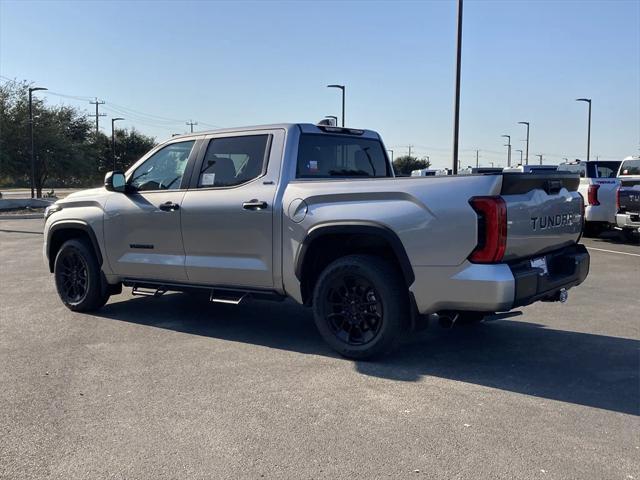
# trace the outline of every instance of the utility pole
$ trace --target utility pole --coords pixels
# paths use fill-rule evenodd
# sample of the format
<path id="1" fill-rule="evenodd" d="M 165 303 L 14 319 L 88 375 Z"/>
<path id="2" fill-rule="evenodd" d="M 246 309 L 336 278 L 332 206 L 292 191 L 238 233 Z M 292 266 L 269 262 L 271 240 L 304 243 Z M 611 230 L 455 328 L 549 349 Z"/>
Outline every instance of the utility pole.
<path id="1" fill-rule="evenodd" d="M 99 117 L 103 117 L 107 115 L 104 113 L 99 113 L 99 105 L 101 105 L 105 104 L 105 101 L 99 101 L 97 97 L 95 97 L 95 101 L 91 102 L 89 102 L 90 104 L 95 105 L 95 115 L 88 115 L 91 116 L 95 116 L 95 121 L 96 137 L 98 136 L 99 130 Z"/>
<path id="2" fill-rule="evenodd" d="M 31 198 L 35 198 L 35 177 L 36 173 L 35 162 L 34 131 L 33 126 L 33 114 L 32 97 L 32 93 L 35 91 L 47 90 L 47 88 L 41 87 L 31 87 L 28 89 L 29 105 L 28 109 L 29 117 L 28 121 L 29 125 L 30 145 L 31 169 Z"/>
<path id="3" fill-rule="evenodd" d="M 411 152 L 413 145 L 408 145 L 408 156 L 411 157 Z"/>
<path id="4" fill-rule="evenodd" d="M 587 102 L 588 104 L 588 119 L 587 152 L 587 161 L 591 160 L 590 159 L 590 144 L 591 122 L 591 106 L 592 100 L 587 98 L 578 98 L 580 99 L 576 99 L 576 101 Z"/>
<path id="5" fill-rule="evenodd" d="M 116 163 L 115 142 L 115 129 L 114 125 L 116 121 L 120 121 L 125 119 L 123 118 L 118 117 L 116 118 L 112 118 L 111 121 L 112 130 L 111 134 L 112 138 L 111 137 L 112 143 L 112 158 L 113 166 L 112 171 L 116 171 Z"/>
<path id="6" fill-rule="evenodd" d="M 327 88 L 336 88 L 341 90 L 342 96 L 342 127 L 345 127 L 345 101 L 346 85 L 332 84 L 331 85 L 327 85 Z"/>
<path id="7" fill-rule="evenodd" d="M 542 165 L 543 163 L 543 154 L 539 154 L 535 155 L 539 158 L 539 164 Z"/>
<path id="8" fill-rule="evenodd" d="M 391 162 L 393 165 L 394 157 L 394 150 L 390 149 L 388 149 L 388 152 L 392 153 L 391 154 Z"/>
<path id="9" fill-rule="evenodd" d="M 457 7 L 457 32 L 456 55 L 456 71 L 455 86 L 454 109 L 454 121 L 453 144 L 453 154 L 452 165 L 453 169 L 452 174 L 456 175 L 458 171 L 458 151 L 459 129 L 460 92 L 461 74 L 461 61 L 462 39 L 463 0 L 458 0 Z"/>
<path id="10" fill-rule="evenodd" d="M 508 157 L 507 166 L 510 167 L 511 165 L 511 146 L 512 148 L 511 141 L 511 136 L 509 135 L 502 135 L 502 137 L 507 138 L 508 143 L 504 146 L 507 146 L 508 148 Z"/>
<path id="11" fill-rule="evenodd" d="M 185 125 L 190 126 L 190 132 L 193 133 L 193 129 L 194 125 L 198 125 L 198 122 L 195 122 L 191 120 L 185 123 L 187 124 Z"/>
<path id="12" fill-rule="evenodd" d="M 525 160 L 527 166 L 528 164 L 529 142 L 530 122 L 518 122 L 518 124 L 526 125 L 526 151 Z"/>
<path id="13" fill-rule="evenodd" d="M 479 166 L 479 151 L 480 150 L 476 149 L 476 168 L 480 167 Z"/>
<path id="14" fill-rule="evenodd" d="M 520 153 L 520 165 L 522 165 L 523 159 L 523 150 L 519 149 L 515 150 Z"/>

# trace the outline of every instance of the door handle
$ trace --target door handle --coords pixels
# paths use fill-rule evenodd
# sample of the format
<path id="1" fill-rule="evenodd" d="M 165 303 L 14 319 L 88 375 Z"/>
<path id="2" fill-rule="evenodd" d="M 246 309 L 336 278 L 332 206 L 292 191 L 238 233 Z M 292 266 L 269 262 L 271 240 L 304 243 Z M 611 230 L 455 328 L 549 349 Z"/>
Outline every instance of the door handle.
<path id="1" fill-rule="evenodd" d="M 267 207 L 267 202 L 263 201 L 260 201 L 256 199 L 252 199 L 252 200 L 243 203 L 243 208 L 249 210 L 259 210 L 266 209 Z"/>
<path id="2" fill-rule="evenodd" d="M 163 211 L 174 211 L 179 210 L 180 207 L 179 204 L 174 203 L 170 201 L 168 201 L 158 206 L 158 208 Z"/>

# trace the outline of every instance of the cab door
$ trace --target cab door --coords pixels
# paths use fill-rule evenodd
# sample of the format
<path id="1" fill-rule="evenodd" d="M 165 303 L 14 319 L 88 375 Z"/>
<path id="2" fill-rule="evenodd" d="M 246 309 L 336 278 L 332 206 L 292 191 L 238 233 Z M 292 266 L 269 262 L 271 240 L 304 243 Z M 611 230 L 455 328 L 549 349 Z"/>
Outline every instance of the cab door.
<path id="1" fill-rule="evenodd" d="M 182 204 L 190 174 L 189 166 L 193 163 L 198 144 L 196 139 L 171 142 L 154 151 L 132 171 L 128 173 L 126 193 L 115 193 L 109 197 L 105 206 L 104 227 L 105 245 L 108 262 L 114 273 L 122 277 L 140 279 L 183 282 L 187 280 L 185 268 L 185 255 L 181 232 Z"/>
<path id="2" fill-rule="evenodd" d="M 275 129 L 250 132 L 229 133 L 211 136 L 201 150 L 201 157 L 194 167 L 191 184 L 182 201 L 182 231 L 186 258 L 185 262 L 187 275 L 191 283 L 211 285 L 270 289 L 274 284 L 274 204 L 278 182 L 284 137 L 284 130 Z"/>

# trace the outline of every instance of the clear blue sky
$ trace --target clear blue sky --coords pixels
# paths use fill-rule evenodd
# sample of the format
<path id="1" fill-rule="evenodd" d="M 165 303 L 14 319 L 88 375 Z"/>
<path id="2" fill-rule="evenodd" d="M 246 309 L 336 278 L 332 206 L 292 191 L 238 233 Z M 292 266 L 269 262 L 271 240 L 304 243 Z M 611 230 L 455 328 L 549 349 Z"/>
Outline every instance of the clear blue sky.
<path id="1" fill-rule="evenodd" d="M 449 165 L 451 148 L 456 6 L 454 1 L 376 2 L 58 2 L 0 1 L 0 74 L 5 77 L 30 80 L 61 94 L 105 99 L 105 114 L 127 118 L 123 125 L 163 139 L 172 133 L 186 131 L 185 120 L 200 121 L 199 128 L 281 122 L 315 122 L 325 115 L 340 115 L 339 91 L 325 88 L 330 82 L 347 84 L 347 125 L 380 130 L 388 147 L 403 155 L 411 143 L 418 155 L 429 155 L 436 166 Z M 592 154 L 614 159 L 638 153 L 640 144 L 640 1 L 466 1 L 464 18 L 461 123 L 462 162 L 467 165 L 475 161 L 475 148 L 480 149 L 481 163 L 506 161 L 501 134 L 512 134 L 513 149 L 523 148 L 524 128 L 517 121 L 531 121 L 530 159 L 541 152 L 550 163 L 585 156 L 587 105 L 573 101 L 578 97 L 593 98 Z M 90 107 L 85 101 L 46 94 L 49 101 Z M 178 119 L 172 125 L 150 115 Z M 108 131 L 109 116 L 101 124 Z M 123 107 L 145 113 L 138 116 Z"/>

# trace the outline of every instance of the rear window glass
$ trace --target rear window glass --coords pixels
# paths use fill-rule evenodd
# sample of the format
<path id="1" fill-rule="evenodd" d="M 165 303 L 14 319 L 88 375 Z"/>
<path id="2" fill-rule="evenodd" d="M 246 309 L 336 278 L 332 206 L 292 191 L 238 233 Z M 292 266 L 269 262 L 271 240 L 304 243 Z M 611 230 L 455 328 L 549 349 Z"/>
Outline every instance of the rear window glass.
<path id="1" fill-rule="evenodd" d="M 636 160 L 627 160 L 623 162 L 621 168 L 620 175 L 640 175 L 640 159 Z"/>
<path id="2" fill-rule="evenodd" d="M 591 178 L 616 178 L 618 170 L 621 162 L 617 161 L 596 161 L 594 162 L 587 162 L 588 168 L 588 176 Z"/>
<path id="3" fill-rule="evenodd" d="M 338 135 L 312 134 L 303 134 L 300 140 L 298 154 L 296 174 L 296 178 L 351 178 L 388 177 L 392 176 L 382 144 L 377 140 Z"/>

